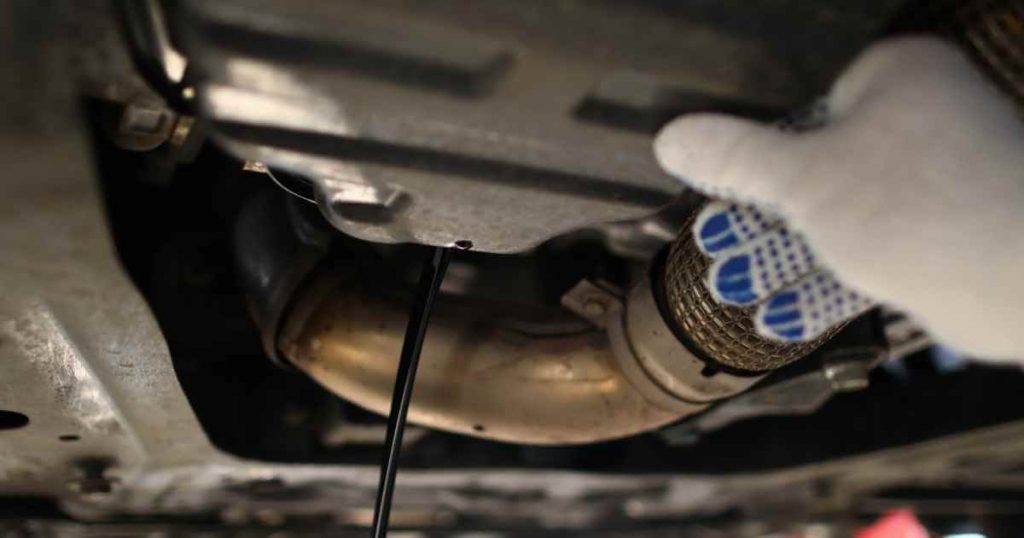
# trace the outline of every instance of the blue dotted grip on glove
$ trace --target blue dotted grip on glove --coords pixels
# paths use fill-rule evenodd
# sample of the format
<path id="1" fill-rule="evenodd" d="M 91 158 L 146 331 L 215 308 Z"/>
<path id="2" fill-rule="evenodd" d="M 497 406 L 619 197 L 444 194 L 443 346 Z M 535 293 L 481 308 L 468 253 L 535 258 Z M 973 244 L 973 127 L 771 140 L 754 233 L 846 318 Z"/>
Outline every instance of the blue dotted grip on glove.
<path id="1" fill-rule="evenodd" d="M 852 319 L 872 306 L 871 301 L 843 285 L 828 271 L 820 266 L 812 250 L 799 234 L 788 229 L 782 219 L 772 213 L 747 205 L 717 201 L 705 207 L 698 216 L 692 229 L 698 247 L 713 260 L 708 272 L 706 284 L 716 300 L 726 305 L 741 306 L 756 305 L 755 324 L 759 334 L 771 339 L 793 343 L 813 340 L 831 328 Z"/>

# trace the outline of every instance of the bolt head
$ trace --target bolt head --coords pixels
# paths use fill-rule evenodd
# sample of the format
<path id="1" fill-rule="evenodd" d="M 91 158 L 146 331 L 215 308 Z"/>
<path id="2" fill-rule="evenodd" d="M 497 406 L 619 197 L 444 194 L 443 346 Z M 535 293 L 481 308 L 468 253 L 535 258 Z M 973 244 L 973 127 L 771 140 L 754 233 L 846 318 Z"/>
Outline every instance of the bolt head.
<path id="1" fill-rule="evenodd" d="M 596 317 L 604 315 L 607 309 L 604 303 L 595 299 L 589 299 L 584 302 L 583 307 L 584 312 L 587 316 Z"/>

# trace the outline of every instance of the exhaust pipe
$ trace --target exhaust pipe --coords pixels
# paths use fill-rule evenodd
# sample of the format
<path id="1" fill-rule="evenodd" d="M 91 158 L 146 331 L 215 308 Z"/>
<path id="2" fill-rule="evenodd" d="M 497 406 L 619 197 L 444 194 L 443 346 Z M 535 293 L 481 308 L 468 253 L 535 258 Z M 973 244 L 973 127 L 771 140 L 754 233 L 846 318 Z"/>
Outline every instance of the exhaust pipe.
<path id="1" fill-rule="evenodd" d="M 706 404 L 673 398 L 651 385 L 640 391 L 624 374 L 604 332 L 595 329 L 571 334 L 530 334 L 516 327 L 514 319 L 546 319 L 555 322 L 567 315 L 560 311 L 511 312 L 463 299 L 439 296 L 423 349 L 409 421 L 423 426 L 501 441 L 542 445 L 563 445 L 606 441 L 653 430 L 704 409 Z M 279 348 L 289 361 L 331 391 L 368 410 L 387 415 L 407 314 L 408 298 L 390 298 L 368 290 L 353 277 L 322 275 L 299 296 L 280 333 Z"/>
<path id="2" fill-rule="evenodd" d="M 647 277 L 625 293 L 584 280 L 563 297 L 563 307 L 522 308 L 445 295 L 438 298 L 424 346 L 409 421 L 422 426 L 500 441 L 541 445 L 567 445 L 607 441 L 654 430 L 706 409 L 709 404 L 745 391 L 772 369 L 810 352 L 817 345 L 802 345 L 782 356 L 760 354 L 764 343 L 753 331 L 727 334 L 756 338 L 737 349 L 709 346 L 707 337 L 722 320 L 701 309 L 724 309 L 700 294 L 706 259 L 696 250 L 689 233 L 684 233 Z M 397 287 L 326 265 L 311 271 L 311 259 L 325 257 L 324 238 L 294 223 L 303 219 L 279 207 L 279 199 L 257 197 L 239 220 L 237 258 L 253 311 L 271 355 L 298 368 L 333 393 L 372 412 L 387 415 L 411 297 L 396 292 Z M 694 330 L 686 323 L 691 315 L 705 316 L 710 322 Z"/>

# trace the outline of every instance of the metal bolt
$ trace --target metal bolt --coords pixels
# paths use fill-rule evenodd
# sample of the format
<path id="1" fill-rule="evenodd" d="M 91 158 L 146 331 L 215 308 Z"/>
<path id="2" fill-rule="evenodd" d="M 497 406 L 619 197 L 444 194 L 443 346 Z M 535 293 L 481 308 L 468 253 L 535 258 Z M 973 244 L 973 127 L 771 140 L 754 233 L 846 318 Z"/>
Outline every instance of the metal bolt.
<path id="1" fill-rule="evenodd" d="M 600 300 L 591 298 L 586 300 L 583 305 L 584 313 L 589 317 L 598 317 L 604 315 L 607 309 L 604 303 Z"/>
<path id="2" fill-rule="evenodd" d="M 120 128 L 127 133 L 143 135 L 160 135 L 168 129 L 171 115 L 167 110 L 159 106 L 143 103 L 130 103 L 123 110 Z"/>
<path id="3" fill-rule="evenodd" d="M 588 280 L 582 280 L 561 297 L 561 304 L 571 311 L 594 324 L 603 327 L 607 320 L 610 311 L 620 304 L 616 295 L 604 288 Z"/>

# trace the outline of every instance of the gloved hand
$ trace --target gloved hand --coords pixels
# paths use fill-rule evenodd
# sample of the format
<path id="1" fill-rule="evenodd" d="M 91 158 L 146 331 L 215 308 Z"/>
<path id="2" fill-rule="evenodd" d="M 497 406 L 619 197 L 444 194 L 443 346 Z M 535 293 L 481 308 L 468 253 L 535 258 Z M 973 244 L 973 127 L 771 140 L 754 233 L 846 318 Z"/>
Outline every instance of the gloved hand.
<path id="1" fill-rule="evenodd" d="M 702 214 L 695 228 L 699 245 L 716 258 L 708 282 L 720 300 L 738 304 L 759 303 L 757 325 L 761 333 L 783 340 L 806 340 L 866 308 L 870 299 L 887 303 L 911 314 L 941 342 L 980 358 L 1024 360 L 1024 173 L 1024 124 L 1012 102 L 986 80 L 957 48 L 932 38 L 906 38 L 880 43 L 862 54 L 839 78 L 824 102 L 828 121 L 815 131 L 789 132 L 723 115 L 693 114 L 673 121 L 656 137 L 655 154 L 663 167 L 689 186 L 737 204 L 717 203 Z"/>

